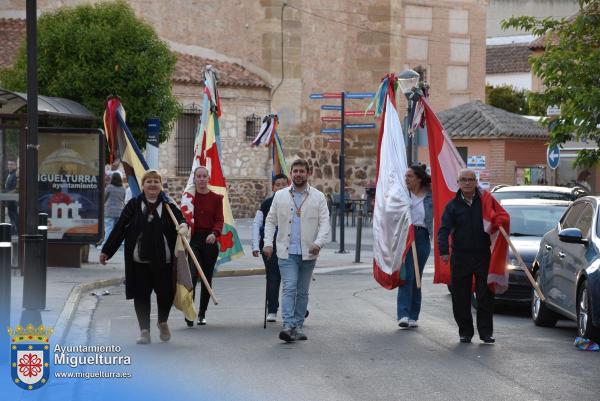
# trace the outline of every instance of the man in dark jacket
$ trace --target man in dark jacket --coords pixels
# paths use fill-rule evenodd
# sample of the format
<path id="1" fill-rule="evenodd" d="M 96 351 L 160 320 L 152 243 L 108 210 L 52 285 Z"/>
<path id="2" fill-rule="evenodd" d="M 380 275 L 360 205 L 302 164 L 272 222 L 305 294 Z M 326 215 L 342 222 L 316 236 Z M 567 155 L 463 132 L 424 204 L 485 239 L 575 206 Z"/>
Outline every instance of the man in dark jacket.
<path id="1" fill-rule="evenodd" d="M 264 232 L 265 220 L 269 212 L 275 192 L 287 186 L 288 182 L 287 176 L 283 174 L 277 174 L 272 179 L 272 188 L 273 194 L 262 202 L 260 208 L 256 213 L 253 225 L 252 250 L 253 257 L 258 257 L 261 252 L 264 245 Z M 267 318 L 267 322 L 275 322 L 279 305 L 278 298 L 281 278 L 279 270 L 278 260 L 276 256 L 276 250 L 274 250 L 274 255 L 269 259 L 263 257 L 266 272 L 267 284 L 266 292 L 268 313 Z"/>
<path id="2" fill-rule="evenodd" d="M 453 313 L 459 328 L 460 342 L 470 343 L 474 333 L 471 309 L 471 300 L 473 277 L 475 277 L 475 289 L 478 306 L 477 311 L 477 327 L 480 338 L 485 344 L 493 344 L 496 340 L 492 337 L 493 331 L 493 313 L 494 293 L 488 288 L 487 281 L 490 259 L 490 236 L 484 231 L 481 200 L 475 173 L 469 169 L 464 169 L 459 172 L 458 182 L 460 188 L 455 197 L 446 205 L 438 233 L 438 244 L 442 260 L 449 261 L 449 236 L 452 236 L 451 273 L 451 278 Z"/>

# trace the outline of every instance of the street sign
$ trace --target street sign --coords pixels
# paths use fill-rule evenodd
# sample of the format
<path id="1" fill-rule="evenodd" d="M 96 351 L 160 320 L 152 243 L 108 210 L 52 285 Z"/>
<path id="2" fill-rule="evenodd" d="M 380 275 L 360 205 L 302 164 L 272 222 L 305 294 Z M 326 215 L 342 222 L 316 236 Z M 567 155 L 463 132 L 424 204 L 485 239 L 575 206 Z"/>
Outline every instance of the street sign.
<path id="1" fill-rule="evenodd" d="M 376 127 L 376 124 L 374 123 L 359 123 L 355 124 L 345 124 L 345 128 L 348 129 L 371 129 Z"/>
<path id="2" fill-rule="evenodd" d="M 339 116 L 323 116 L 322 118 L 321 116 L 321 121 L 324 122 L 337 122 L 341 121 L 341 117 Z"/>
<path id="3" fill-rule="evenodd" d="M 555 116 L 560 115 L 561 111 L 560 107 L 555 105 L 556 106 L 548 106 L 546 113 L 547 116 Z"/>
<path id="4" fill-rule="evenodd" d="M 328 141 L 326 142 L 333 143 L 340 143 L 341 141 L 341 139 L 337 139 L 331 138 L 326 140 Z"/>
<path id="5" fill-rule="evenodd" d="M 560 151 L 558 145 L 553 145 L 553 146 L 547 148 L 547 163 L 549 167 L 553 170 L 557 168 L 559 163 L 560 157 Z"/>
<path id="6" fill-rule="evenodd" d="M 328 92 L 324 93 L 314 93 L 309 95 L 310 99 L 326 99 L 337 98 L 341 98 L 341 92 Z"/>
<path id="7" fill-rule="evenodd" d="M 321 134 L 341 134 L 341 129 L 339 128 L 323 128 L 320 130 Z"/>
<path id="8" fill-rule="evenodd" d="M 350 92 L 346 93 L 345 92 L 345 97 L 349 99 L 364 99 L 373 98 L 375 94 L 371 92 L 358 92 L 356 93 Z"/>
<path id="9" fill-rule="evenodd" d="M 322 105 L 321 108 L 321 110 L 325 110 L 340 111 L 342 110 L 342 107 L 338 105 Z"/>
<path id="10" fill-rule="evenodd" d="M 354 110 L 352 111 L 345 111 L 345 116 L 360 116 L 358 117 L 367 116 L 372 116 L 375 114 L 374 110 L 363 111 L 359 110 Z"/>

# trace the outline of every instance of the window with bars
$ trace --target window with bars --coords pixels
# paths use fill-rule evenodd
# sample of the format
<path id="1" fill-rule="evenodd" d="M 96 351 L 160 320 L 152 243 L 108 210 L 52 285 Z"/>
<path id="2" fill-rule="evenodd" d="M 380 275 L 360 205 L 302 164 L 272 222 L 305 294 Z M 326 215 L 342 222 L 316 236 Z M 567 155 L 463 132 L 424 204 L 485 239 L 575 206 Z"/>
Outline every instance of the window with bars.
<path id="1" fill-rule="evenodd" d="M 193 104 L 184 109 L 183 113 L 179 116 L 176 127 L 175 144 L 177 152 L 176 167 L 176 175 L 189 175 L 191 170 L 194 154 L 194 145 L 196 132 L 201 116 L 201 110 L 197 105 Z"/>
<path id="2" fill-rule="evenodd" d="M 253 141 L 258 134 L 261 126 L 261 117 L 256 115 L 254 113 L 246 118 L 246 129 L 245 136 L 246 140 Z"/>

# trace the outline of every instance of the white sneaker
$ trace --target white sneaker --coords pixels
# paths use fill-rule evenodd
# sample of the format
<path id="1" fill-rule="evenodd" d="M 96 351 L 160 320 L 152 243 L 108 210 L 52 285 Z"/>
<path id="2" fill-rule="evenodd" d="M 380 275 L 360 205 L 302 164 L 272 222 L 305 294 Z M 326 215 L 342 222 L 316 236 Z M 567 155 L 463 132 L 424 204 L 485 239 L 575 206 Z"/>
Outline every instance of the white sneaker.
<path id="1" fill-rule="evenodd" d="M 413 328 L 417 328 L 418 326 L 418 322 L 415 320 L 409 319 L 408 324 L 409 327 Z"/>
<path id="2" fill-rule="evenodd" d="M 267 319 L 266 317 L 267 322 L 276 322 L 277 313 L 270 313 L 268 314 L 267 315 Z"/>
<path id="3" fill-rule="evenodd" d="M 398 320 L 398 326 L 404 328 L 409 327 L 409 321 L 408 317 L 404 317 Z"/>

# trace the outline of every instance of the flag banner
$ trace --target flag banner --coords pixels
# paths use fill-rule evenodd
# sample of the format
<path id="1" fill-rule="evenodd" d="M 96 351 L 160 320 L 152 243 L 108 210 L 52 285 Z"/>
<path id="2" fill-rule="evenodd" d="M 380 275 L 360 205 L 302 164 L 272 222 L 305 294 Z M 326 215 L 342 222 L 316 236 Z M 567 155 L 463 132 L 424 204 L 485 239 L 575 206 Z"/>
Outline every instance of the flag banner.
<path id="1" fill-rule="evenodd" d="M 193 321 L 196 319 L 197 313 L 194 303 L 193 296 L 193 288 L 191 274 L 185 249 L 181 236 L 178 236 L 175 248 L 175 259 L 176 285 L 173 305 L 183 313 L 186 319 Z"/>
<path id="2" fill-rule="evenodd" d="M 126 124 L 126 113 L 120 102 L 120 98 L 114 96 L 107 99 L 106 109 L 103 118 L 106 136 L 110 154 L 109 159 L 110 163 L 119 158 L 126 173 L 128 184 L 134 197 L 141 193 L 141 179 L 148 166 L 130 130 Z"/>
<path id="3" fill-rule="evenodd" d="M 422 97 L 418 100 L 422 107 L 427 130 L 432 186 L 434 225 L 434 283 L 445 284 L 451 284 L 451 277 L 450 262 L 445 262 L 440 258 L 437 231 L 441 224 L 442 215 L 448 202 L 454 198 L 459 188 L 457 180 L 460 170 L 466 168 L 465 164 L 453 143 L 429 104 L 426 97 Z M 503 226 L 509 233 L 509 216 L 488 191 L 482 191 L 481 196 L 484 227 L 492 241 L 491 252 L 492 252 L 488 276 L 488 284 L 493 291 L 500 293 L 506 290 L 508 282 L 506 267 L 508 252 L 508 242 L 499 233 L 499 226 Z"/>
<path id="4" fill-rule="evenodd" d="M 221 109 L 217 86 L 218 76 L 215 70 L 209 65 L 204 72 L 205 79 L 204 95 L 202 109 L 202 116 L 196 134 L 194 149 L 194 157 L 189 178 L 181 199 L 181 209 L 189 225 L 193 228 L 194 207 L 193 202 L 195 193 L 194 172 L 198 166 L 205 166 L 209 170 L 210 178 L 208 187 L 212 191 L 223 196 L 224 227 L 222 233 L 218 238 L 219 246 L 219 254 L 216 266 L 243 256 L 243 247 L 236 228 L 229 201 L 225 178 L 222 169 L 220 158 L 221 154 L 220 143 L 219 117 L 221 113 Z"/>
<path id="5" fill-rule="evenodd" d="M 277 114 L 270 114 L 263 118 L 261 127 L 257 136 L 253 141 L 251 145 L 253 147 L 261 145 L 271 147 L 272 161 L 272 178 L 279 174 L 289 175 L 284 155 L 284 151 L 277 129 L 279 125 Z"/>
<path id="6" fill-rule="evenodd" d="M 393 289 L 404 283 L 405 274 L 404 259 L 414 239 L 414 230 L 411 220 L 411 202 L 410 195 L 405 182 L 405 176 L 407 169 L 406 149 L 400 121 L 395 105 L 395 94 L 396 80 L 394 75 L 390 74 L 384 78 L 377 93 L 381 98 L 375 100 L 376 114 L 381 113 L 378 150 L 375 203 L 373 215 L 373 249 L 374 253 L 373 272 L 375 280 L 383 287 L 387 289 Z"/>

